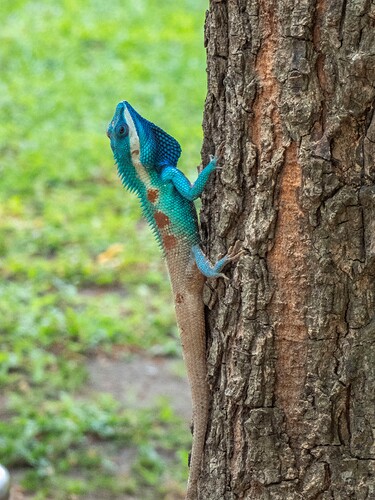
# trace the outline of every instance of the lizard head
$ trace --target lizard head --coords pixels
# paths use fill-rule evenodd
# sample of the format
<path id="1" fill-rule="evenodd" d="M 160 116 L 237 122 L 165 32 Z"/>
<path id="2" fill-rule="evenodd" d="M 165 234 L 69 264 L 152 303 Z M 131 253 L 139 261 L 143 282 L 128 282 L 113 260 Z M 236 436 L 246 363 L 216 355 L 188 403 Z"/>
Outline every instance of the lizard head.
<path id="1" fill-rule="evenodd" d="M 166 165 L 170 165 L 175 166 L 181 153 L 181 148 L 176 140 L 157 126 L 143 117 L 126 101 L 122 101 L 117 106 L 113 118 L 108 127 L 107 132 L 115 159 L 119 166 L 128 165 L 134 163 L 134 160 L 138 159 L 145 169 L 160 171 Z"/>
<path id="2" fill-rule="evenodd" d="M 129 155 L 130 150 L 129 131 L 129 127 L 126 121 L 124 113 L 124 103 L 119 103 L 117 107 L 114 115 L 107 129 L 107 135 L 110 140 L 110 145 L 115 157 L 116 161 L 120 161 L 124 159 Z"/>
<path id="3" fill-rule="evenodd" d="M 154 136 L 152 132 L 152 124 L 138 114 L 127 101 L 123 101 L 118 104 L 113 118 L 108 127 L 107 132 L 113 153 L 118 164 L 123 165 L 127 164 L 136 158 L 140 159 L 141 163 L 146 167 L 155 165 L 154 158 L 156 150 Z"/>

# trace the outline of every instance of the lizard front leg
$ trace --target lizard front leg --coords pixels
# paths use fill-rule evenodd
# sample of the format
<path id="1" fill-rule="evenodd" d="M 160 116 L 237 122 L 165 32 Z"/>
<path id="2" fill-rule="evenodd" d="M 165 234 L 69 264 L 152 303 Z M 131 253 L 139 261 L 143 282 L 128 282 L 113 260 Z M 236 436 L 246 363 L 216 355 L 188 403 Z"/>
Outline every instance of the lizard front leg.
<path id="1" fill-rule="evenodd" d="M 216 169 L 218 158 L 212 155 L 209 164 L 200 172 L 196 181 L 192 185 L 187 178 L 178 168 L 170 166 L 165 166 L 161 173 L 161 180 L 164 182 L 171 181 L 179 193 L 185 198 L 190 201 L 194 201 L 201 195 L 211 173 Z"/>

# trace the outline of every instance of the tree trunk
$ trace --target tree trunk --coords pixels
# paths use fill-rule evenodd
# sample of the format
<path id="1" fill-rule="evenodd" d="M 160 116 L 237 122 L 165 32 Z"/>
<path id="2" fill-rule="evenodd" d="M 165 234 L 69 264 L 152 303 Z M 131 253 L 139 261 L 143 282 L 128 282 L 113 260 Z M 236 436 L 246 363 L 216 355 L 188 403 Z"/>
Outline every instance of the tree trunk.
<path id="1" fill-rule="evenodd" d="M 213 261 L 237 239 L 243 240 L 246 255 L 226 271 L 230 279 L 207 282 L 204 293 L 208 311 L 208 364 L 211 393 L 211 411 L 199 492 L 199 499 L 375 499 L 374 393 L 375 371 L 375 117 L 375 5 L 369 0 L 211 0 L 206 22 L 206 42 L 208 58 L 208 92 L 204 120 L 205 140 L 203 150 L 204 161 L 224 140 L 225 152 L 221 166 L 204 197 L 202 215 L 203 237 Z"/>

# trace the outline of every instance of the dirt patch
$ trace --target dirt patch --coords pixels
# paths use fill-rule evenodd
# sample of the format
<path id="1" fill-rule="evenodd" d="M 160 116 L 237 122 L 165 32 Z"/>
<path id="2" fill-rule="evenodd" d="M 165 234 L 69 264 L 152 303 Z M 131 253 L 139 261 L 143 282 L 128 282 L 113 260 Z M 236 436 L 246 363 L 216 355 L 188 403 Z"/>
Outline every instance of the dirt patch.
<path id="1" fill-rule="evenodd" d="M 178 374 L 181 370 L 181 362 L 168 358 L 134 355 L 128 360 L 115 360 L 104 357 L 97 357 L 89 360 L 87 367 L 89 374 L 88 390 L 94 392 L 103 392 L 111 394 L 114 398 L 127 406 L 139 408 L 150 406 L 161 397 L 167 397 L 176 414 L 190 422 L 191 413 L 190 390 L 186 379 Z"/>

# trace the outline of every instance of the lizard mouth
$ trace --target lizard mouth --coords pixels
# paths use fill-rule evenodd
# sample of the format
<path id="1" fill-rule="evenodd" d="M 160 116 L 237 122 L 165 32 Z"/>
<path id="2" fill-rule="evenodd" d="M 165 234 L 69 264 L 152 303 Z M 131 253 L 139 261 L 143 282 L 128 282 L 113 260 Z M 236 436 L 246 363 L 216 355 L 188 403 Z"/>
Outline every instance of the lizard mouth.
<path id="1" fill-rule="evenodd" d="M 113 130 L 114 128 L 115 122 L 113 118 L 112 120 L 109 124 L 106 131 L 106 134 L 109 139 L 111 139 Z"/>

